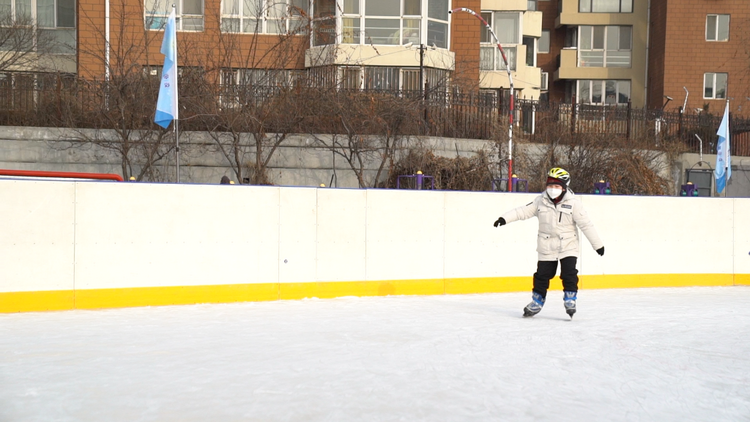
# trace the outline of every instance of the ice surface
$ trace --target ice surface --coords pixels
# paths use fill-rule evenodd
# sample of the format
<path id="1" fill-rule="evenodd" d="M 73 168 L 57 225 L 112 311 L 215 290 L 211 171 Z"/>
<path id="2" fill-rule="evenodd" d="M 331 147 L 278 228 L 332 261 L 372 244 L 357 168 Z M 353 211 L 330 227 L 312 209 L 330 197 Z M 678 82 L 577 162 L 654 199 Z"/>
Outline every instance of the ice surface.
<path id="1" fill-rule="evenodd" d="M 710 287 L 698 288 L 610 290 L 584 290 L 579 293 L 578 312 L 572 322 L 564 312 L 561 291 L 550 291 L 545 309 L 534 318 L 521 319 L 522 309 L 530 299 L 530 293 L 436 296 L 399 296 L 99 310 L 0 315 L 0 421 L 537 421 L 750 421 L 750 287 Z"/>

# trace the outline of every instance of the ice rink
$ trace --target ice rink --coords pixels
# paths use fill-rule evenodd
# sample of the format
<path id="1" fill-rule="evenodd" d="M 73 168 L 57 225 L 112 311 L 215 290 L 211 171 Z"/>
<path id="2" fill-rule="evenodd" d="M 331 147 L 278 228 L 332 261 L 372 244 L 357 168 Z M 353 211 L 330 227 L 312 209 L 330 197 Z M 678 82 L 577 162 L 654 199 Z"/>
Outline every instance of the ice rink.
<path id="1" fill-rule="evenodd" d="M 352 297 L 333 299 L 13 314 L 0 314 L 0 421 L 223 421 L 750 421 L 750 286 L 580 291 L 577 314 L 571 322 L 564 312 L 560 291 L 551 291 L 545 309 L 536 317 L 524 319 L 520 314 L 531 293 L 431 296 Z"/>

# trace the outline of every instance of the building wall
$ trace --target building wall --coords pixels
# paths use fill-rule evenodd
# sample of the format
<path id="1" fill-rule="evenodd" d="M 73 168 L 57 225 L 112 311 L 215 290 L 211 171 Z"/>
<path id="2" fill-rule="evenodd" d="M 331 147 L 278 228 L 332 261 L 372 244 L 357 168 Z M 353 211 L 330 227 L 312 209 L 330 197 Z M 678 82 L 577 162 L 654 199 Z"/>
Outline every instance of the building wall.
<path id="1" fill-rule="evenodd" d="M 557 76 L 561 79 L 575 80 L 590 79 L 629 79 L 631 83 L 631 102 L 634 107 L 644 107 L 646 103 L 647 40 L 649 31 L 648 18 L 649 10 L 647 1 L 633 1 L 633 13 L 578 13 L 578 1 L 566 0 L 562 0 L 562 10 L 557 18 L 556 25 L 561 26 L 602 25 L 625 25 L 632 26 L 632 52 L 630 68 L 579 68 L 573 54 L 575 50 L 562 50 L 568 53 L 561 58 L 561 64 Z"/>
<path id="2" fill-rule="evenodd" d="M 566 32 L 564 27 L 556 27 L 555 23 L 558 15 L 558 0 L 551 0 L 547 1 L 538 1 L 538 8 L 542 13 L 542 30 L 550 30 L 550 46 L 549 53 L 542 53 L 537 55 L 537 63 L 542 72 L 546 72 L 550 75 L 548 81 L 549 87 L 549 99 L 553 101 L 563 101 L 565 98 L 565 88 L 564 81 L 555 81 L 552 76 L 558 68 L 558 56 L 564 45 Z"/>
<path id="3" fill-rule="evenodd" d="M 451 49 L 455 54 L 456 69 L 454 75 L 454 80 L 458 83 L 469 88 L 477 88 L 479 80 L 479 56 L 480 38 L 482 26 L 481 22 L 469 13 L 461 12 L 451 14 Z M 481 4 L 480 0 L 454 0 L 452 6 L 453 9 L 464 7 L 479 13 L 481 12 Z"/>
<path id="4" fill-rule="evenodd" d="M 666 30 L 666 21 L 668 5 L 666 0 L 651 0 L 650 17 L 649 52 L 648 62 L 647 97 L 647 106 L 652 109 L 661 108 L 663 104 L 665 60 L 666 52 L 665 48 Z"/>
<path id="5" fill-rule="evenodd" d="M 178 31 L 178 66 L 198 66 L 208 69 L 239 67 L 252 68 L 302 69 L 304 65 L 304 51 L 309 44 L 308 36 L 292 36 L 283 39 L 276 35 L 234 34 L 221 34 L 220 29 L 220 0 L 205 0 L 204 31 L 200 32 Z M 142 65 L 160 66 L 164 63 L 160 50 L 164 31 L 145 30 L 142 2 L 111 1 L 110 8 L 110 61 L 113 76 L 122 73 L 121 64 L 127 68 L 132 62 Z M 105 9 L 103 0 L 79 0 L 78 5 L 78 74 L 86 78 L 102 79 L 105 72 Z"/>
<path id="6" fill-rule="evenodd" d="M 662 0 L 667 3 L 666 30 L 664 50 L 664 72 L 662 77 L 663 93 L 676 99 L 666 107 L 671 110 L 682 105 L 685 97 L 683 86 L 688 88 L 689 94 L 686 112 L 695 112 L 695 108 L 703 108 L 705 103 L 709 105 L 709 110 L 715 114 L 723 113 L 725 99 L 703 99 L 703 77 L 706 72 L 729 73 L 727 95 L 731 100 L 732 112 L 742 112 L 747 113 L 750 102 L 747 98 L 750 94 L 750 35 L 750 2 L 742 0 Z M 730 14 L 729 40 L 722 42 L 705 41 L 706 14 Z M 650 105 L 659 103 L 655 95 L 651 100 Z M 654 79 L 660 75 L 653 75 Z"/>

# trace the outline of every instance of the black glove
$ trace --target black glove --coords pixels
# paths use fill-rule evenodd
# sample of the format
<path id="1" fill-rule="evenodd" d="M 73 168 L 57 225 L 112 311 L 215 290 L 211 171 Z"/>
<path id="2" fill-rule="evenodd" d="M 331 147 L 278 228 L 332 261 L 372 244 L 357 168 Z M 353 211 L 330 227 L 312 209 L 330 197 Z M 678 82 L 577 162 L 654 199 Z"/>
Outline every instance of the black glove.
<path id="1" fill-rule="evenodd" d="M 494 227 L 497 227 L 505 225 L 506 223 L 505 219 L 502 217 L 499 218 L 499 219 L 494 222 Z"/>
<path id="2" fill-rule="evenodd" d="M 604 254 L 604 247 L 602 247 L 596 250 L 596 252 L 601 256 L 605 255 Z"/>

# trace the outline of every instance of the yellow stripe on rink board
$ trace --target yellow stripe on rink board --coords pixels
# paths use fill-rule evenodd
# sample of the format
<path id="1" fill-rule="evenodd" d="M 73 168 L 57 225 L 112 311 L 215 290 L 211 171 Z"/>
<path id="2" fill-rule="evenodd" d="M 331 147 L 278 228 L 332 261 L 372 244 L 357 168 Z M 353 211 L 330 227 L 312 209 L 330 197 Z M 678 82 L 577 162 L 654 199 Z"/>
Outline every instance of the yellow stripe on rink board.
<path id="1" fill-rule="evenodd" d="M 30 312 L 39 311 L 46 311 L 69 310 L 74 309 L 74 290 L 61 290 L 59 291 L 12 292 L 0 293 L 0 313 Z"/>
<path id="2" fill-rule="evenodd" d="M 401 280 L 358 282 L 319 282 L 297 283 L 280 283 L 280 299 L 324 298 L 330 298 L 346 296 L 376 296 L 399 295 L 436 295 L 445 293 L 443 279 L 426 279 L 424 280 Z"/>
<path id="3" fill-rule="evenodd" d="M 496 277 L 474 278 L 457 278 L 445 280 L 445 294 L 464 294 L 487 293 L 530 291 L 533 283 L 531 275 L 522 277 Z M 551 284 L 555 284 L 553 279 Z"/>
<path id="4" fill-rule="evenodd" d="M 520 277 L 500 277 L 370 281 L 284 283 L 124 288 L 0 293 L 0 313 L 151 306 L 208 303 L 221 303 L 299 299 L 306 298 L 329 298 L 349 296 L 426 295 L 491 293 L 530 291 L 532 287 L 532 275 Z M 750 274 L 646 274 L 642 275 L 583 275 L 579 285 L 581 289 L 663 287 L 717 286 L 750 285 Z M 551 281 L 551 290 L 562 290 L 559 276 Z"/>
<path id="5" fill-rule="evenodd" d="M 254 301 L 266 301 L 278 299 L 278 287 L 276 283 L 264 283 L 260 284 L 205 285 L 197 286 L 152 287 L 132 288 L 99 289 L 77 290 L 75 296 L 75 308 L 80 309 L 112 308 L 125 307 L 175 305 L 206 303 L 224 303 Z"/>
<path id="6" fill-rule="evenodd" d="M 735 274 L 734 277 L 734 283 L 735 285 L 739 285 L 750 286 L 750 274 Z"/>
<path id="7" fill-rule="evenodd" d="M 578 288 L 585 289 L 628 288 L 659 287 L 683 287 L 706 286 L 730 286 L 734 285 L 735 275 L 731 274 L 643 274 L 639 275 L 591 275 L 581 276 Z"/>

